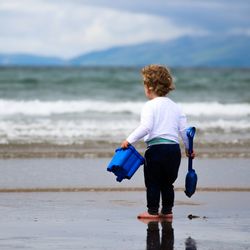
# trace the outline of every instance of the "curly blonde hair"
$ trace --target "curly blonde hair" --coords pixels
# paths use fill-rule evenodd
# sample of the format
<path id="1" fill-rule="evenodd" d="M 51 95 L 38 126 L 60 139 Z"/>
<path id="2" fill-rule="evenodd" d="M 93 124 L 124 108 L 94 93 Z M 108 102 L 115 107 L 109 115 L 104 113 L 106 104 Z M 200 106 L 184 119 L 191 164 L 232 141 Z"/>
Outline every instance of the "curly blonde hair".
<path id="1" fill-rule="evenodd" d="M 142 68 L 141 73 L 143 77 L 144 84 L 151 90 L 152 90 L 159 96 L 163 96 L 167 95 L 170 91 L 174 90 L 175 88 L 172 77 L 168 68 L 164 66 L 155 64 L 151 64 Z"/>

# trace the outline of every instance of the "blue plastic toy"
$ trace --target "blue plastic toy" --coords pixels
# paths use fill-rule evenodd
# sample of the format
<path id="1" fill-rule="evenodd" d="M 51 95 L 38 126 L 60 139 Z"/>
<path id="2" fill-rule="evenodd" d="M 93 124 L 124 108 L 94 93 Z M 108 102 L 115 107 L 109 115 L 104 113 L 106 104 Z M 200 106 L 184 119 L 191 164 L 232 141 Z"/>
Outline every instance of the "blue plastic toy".
<path id="1" fill-rule="evenodd" d="M 115 154 L 112 159 L 107 168 L 108 171 L 113 172 L 115 176 L 117 176 L 116 181 L 120 182 L 124 179 L 130 179 L 140 166 L 144 163 L 144 159 L 136 150 L 132 145 L 129 145 L 129 147 L 125 149 L 120 148 L 116 149 Z"/>
<path id="2" fill-rule="evenodd" d="M 198 178 L 196 173 L 194 169 L 192 167 L 192 160 L 194 160 L 190 157 L 189 156 L 188 163 L 188 172 L 186 176 L 185 183 L 185 194 L 190 198 L 195 192 Z M 193 140 L 196 130 L 196 128 L 195 127 L 191 127 L 187 129 L 187 135 L 189 142 L 189 153 L 191 154 L 193 150 Z"/>

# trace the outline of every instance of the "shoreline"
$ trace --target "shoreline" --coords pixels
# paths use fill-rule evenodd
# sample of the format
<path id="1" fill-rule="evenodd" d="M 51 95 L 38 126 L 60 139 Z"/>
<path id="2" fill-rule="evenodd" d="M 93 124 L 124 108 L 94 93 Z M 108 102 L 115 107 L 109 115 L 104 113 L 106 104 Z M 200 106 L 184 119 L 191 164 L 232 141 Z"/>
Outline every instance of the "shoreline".
<path id="1" fill-rule="evenodd" d="M 116 148 L 120 146 L 118 143 L 112 142 L 103 141 L 87 141 L 82 144 L 72 144 L 64 145 L 44 143 L 16 144 L 0 144 L 0 159 L 30 158 L 104 158 L 108 158 L 112 157 Z M 248 143 L 245 144 L 229 143 L 211 144 L 195 143 L 195 148 L 196 154 L 198 158 L 250 158 L 250 152 Z M 145 150 L 145 144 L 141 142 L 134 145 L 142 155 Z M 182 155 L 184 158 L 184 152 L 183 147 L 181 144 L 182 151 Z"/>
<path id="2" fill-rule="evenodd" d="M 145 192 L 145 188 L 143 187 L 131 187 L 133 188 L 125 187 L 120 188 L 114 187 L 105 188 L 101 187 L 102 188 L 94 187 L 95 188 L 89 187 L 90 188 L 84 187 L 73 187 L 71 188 L 14 188 L 4 189 L 0 188 L 0 193 L 65 193 L 84 192 L 89 193 L 93 192 L 94 193 L 121 192 Z M 194 193 L 203 193 L 207 192 L 209 193 L 214 192 L 218 193 L 227 192 L 234 192 L 241 193 L 250 192 L 250 187 L 243 188 L 241 187 L 228 187 L 230 188 L 222 187 L 203 187 L 199 188 L 199 186 Z M 184 192 L 185 189 L 180 187 L 176 187 L 178 188 L 175 188 L 175 192 Z"/>

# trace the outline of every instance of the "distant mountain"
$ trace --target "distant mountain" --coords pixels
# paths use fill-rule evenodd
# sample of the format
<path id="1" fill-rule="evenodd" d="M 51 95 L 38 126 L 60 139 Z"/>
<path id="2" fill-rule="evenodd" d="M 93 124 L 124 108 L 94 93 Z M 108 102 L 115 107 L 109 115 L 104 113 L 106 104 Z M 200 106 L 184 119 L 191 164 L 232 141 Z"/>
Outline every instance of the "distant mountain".
<path id="1" fill-rule="evenodd" d="M 129 46 L 118 47 L 96 52 L 86 54 L 78 57 L 71 60 L 70 63 L 74 65 L 135 65 L 143 65 L 151 63 L 157 63 L 166 64 L 170 66 L 189 67 L 198 66 L 203 67 L 250 67 L 250 36 L 233 36 L 221 37 L 207 36 L 205 37 L 182 37 L 174 40 L 163 42 L 154 42 Z"/>
<path id="2" fill-rule="evenodd" d="M 23 54 L 0 54 L 0 65 L 9 66 L 47 66 L 60 65 L 64 65 L 65 63 L 65 61 L 59 58 L 55 57 L 48 57 L 35 55 Z"/>
<path id="3" fill-rule="evenodd" d="M 187 36 L 170 41 L 145 43 L 136 45 L 116 47 L 100 51 L 91 52 L 69 60 L 63 60 L 59 58 L 34 56 L 30 55 L 16 55 L 0 54 L 0 65 L 43 66 L 137 66 L 154 63 L 166 64 L 173 67 L 250 67 L 250 37 L 241 35 L 235 36 L 225 36 L 221 37 L 215 36 L 191 37 Z"/>

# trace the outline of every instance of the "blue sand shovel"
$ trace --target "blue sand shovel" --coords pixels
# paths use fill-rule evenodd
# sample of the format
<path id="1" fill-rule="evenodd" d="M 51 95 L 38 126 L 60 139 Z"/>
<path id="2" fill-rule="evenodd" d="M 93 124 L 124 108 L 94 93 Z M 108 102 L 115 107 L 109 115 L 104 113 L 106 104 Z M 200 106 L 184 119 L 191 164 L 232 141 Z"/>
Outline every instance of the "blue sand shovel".
<path id="1" fill-rule="evenodd" d="M 107 171 L 113 172 L 115 176 L 117 176 L 116 181 L 120 182 L 124 179 L 130 179 L 140 166 L 144 163 L 144 159 L 136 150 L 132 145 L 129 145 L 129 147 L 125 149 L 120 148 L 116 149 L 115 153 L 112 159 L 107 168 Z"/>
<path id="2" fill-rule="evenodd" d="M 185 185 L 185 193 L 189 198 L 195 193 L 197 182 L 198 177 L 195 171 L 192 167 L 192 157 L 189 157 L 188 164 L 188 173 L 186 174 Z M 189 153 L 191 154 L 193 151 L 193 140 L 196 130 L 196 128 L 195 127 L 191 127 L 187 129 L 187 135 L 189 142 Z"/>

